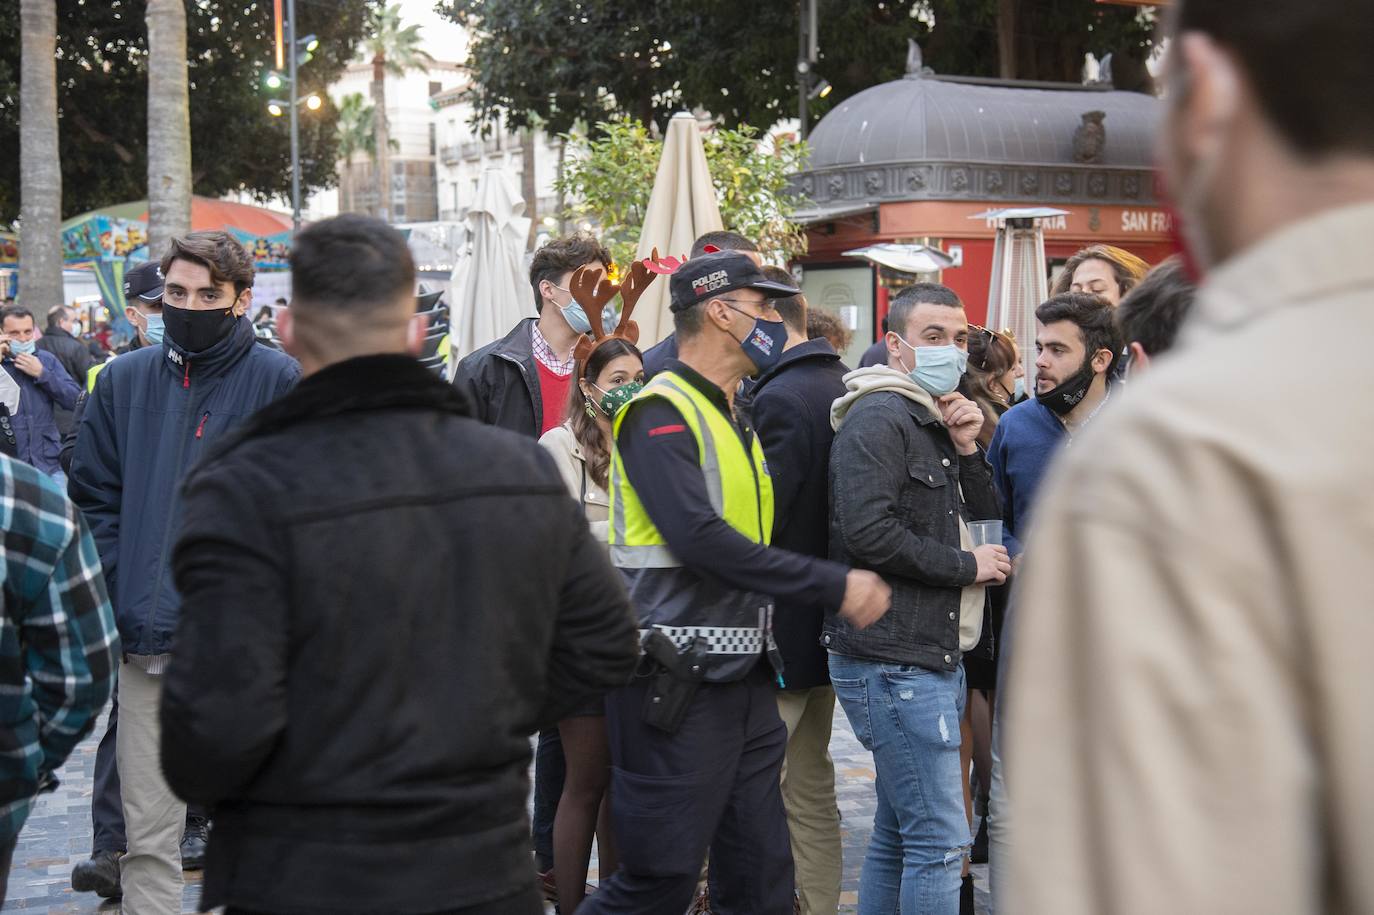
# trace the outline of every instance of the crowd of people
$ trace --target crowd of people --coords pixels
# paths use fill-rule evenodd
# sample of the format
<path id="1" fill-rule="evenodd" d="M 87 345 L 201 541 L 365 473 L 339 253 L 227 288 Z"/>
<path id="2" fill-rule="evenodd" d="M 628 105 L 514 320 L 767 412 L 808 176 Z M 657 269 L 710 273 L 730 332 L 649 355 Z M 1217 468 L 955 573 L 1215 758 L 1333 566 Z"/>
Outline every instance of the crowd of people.
<path id="1" fill-rule="evenodd" d="M 830 728 L 838 710 L 873 760 L 876 810 L 859 879 L 861 915 L 972 912 L 971 861 L 989 861 L 997 912 L 1369 911 L 1374 904 L 1367 778 L 1374 750 L 1361 710 L 1374 595 L 1359 568 L 1373 547 L 1374 497 L 1363 364 L 1329 343 L 1374 332 L 1374 274 L 1359 249 L 1374 226 L 1374 114 L 1350 98 L 1294 94 L 1266 69 L 1271 49 L 1292 40 L 1351 50 L 1344 63 L 1368 70 L 1351 41 L 1374 35 L 1374 7 L 1297 9 L 1274 0 L 1241 19 L 1214 0 L 1182 0 L 1175 12 L 1163 162 L 1185 251 L 1154 267 L 1118 247 L 1088 246 L 1068 261 L 1037 313 L 1035 340 L 971 322 L 959 296 L 939 283 L 912 283 L 893 298 L 879 339 L 852 371 L 791 277 L 736 231 L 708 232 L 669 276 L 635 262 L 613 287 L 609 252 L 589 233 L 551 240 L 532 255 L 530 317 L 441 376 L 422 365 L 414 264 L 402 234 L 376 219 L 349 214 L 308 226 L 293 243 L 291 305 L 273 310 L 270 346 L 251 321 L 253 261 L 229 233 L 192 232 L 125 278 L 129 348 L 95 365 L 60 307 L 41 338 L 22 305 L 0 311 L 0 473 L 4 486 L 0 874 L 33 803 L 115 695 L 95 760 L 92 855 L 72 872 L 73 888 L 121 898 L 130 915 L 180 912 L 185 867 L 205 866 L 201 906 L 238 914 L 536 915 L 547 897 L 565 913 L 836 913 L 843 869 Z M 643 350 L 633 310 L 650 282 L 667 282 L 674 333 Z"/>

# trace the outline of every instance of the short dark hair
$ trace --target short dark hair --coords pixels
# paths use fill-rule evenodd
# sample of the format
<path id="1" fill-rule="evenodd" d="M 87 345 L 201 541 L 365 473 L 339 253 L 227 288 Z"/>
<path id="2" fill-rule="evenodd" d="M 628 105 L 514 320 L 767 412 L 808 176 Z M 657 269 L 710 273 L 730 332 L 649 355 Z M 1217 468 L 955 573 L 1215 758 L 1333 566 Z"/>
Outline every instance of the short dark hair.
<path id="1" fill-rule="evenodd" d="M 539 291 L 540 282 L 547 280 L 556 285 L 562 275 L 589 263 L 599 262 L 608 269 L 612 261 L 609 251 L 592 235 L 580 232 L 563 238 L 552 239 L 536 251 L 531 262 L 529 274 L 537 313 L 542 313 L 543 301 Z"/>
<path id="2" fill-rule="evenodd" d="M 718 230 L 704 233 L 695 240 L 689 254 L 690 259 L 701 256 L 705 253 L 705 246 L 710 245 L 723 251 L 760 252 L 757 244 L 739 233 L 728 230 Z"/>
<path id="3" fill-rule="evenodd" d="M 803 335 L 807 333 L 807 301 L 800 292 L 792 296 L 774 299 L 773 303 L 785 323 L 791 329 Z M 760 270 L 768 280 L 789 285 L 795 285 L 795 281 L 791 273 L 783 268 L 772 265 L 765 265 Z"/>
<path id="4" fill-rule="evenodd" d="M 415 266 L 405 238 L 398 231 L 379 219 L 358 214 L 346 214 L 312 224 L 296 236 L 290 255 L 293 309 L 299 306 L 357 314 L 395 300 L 397 296 L 410 291 L 415 281 Z"/>
<path id="5" fill-rule="evenodd" d="M 192 232 L 182 237 L 173 237 L 170 241 L 168 250 L 161 260 L 162 273 L 165 277 L 174 261 L 180 259 L 205 266 L 210 272 L 212 283 L 228 282 L 233 284 L 236 295 L 252 287 L 255 275 L 255 267 L 251 256 L 241 242 L 224 230 L 205 230 Z"/>
<path id="6" fill-rule="evenodd" d="M 1089 358 L 1100 349 L 1108 349 L 1112 354 L 1112 360 L 1107 369 L 1109 376 L 1119 358 L 1122 346 L 1120 333 L 1115 322 L 1114 307 L 1103 297 L 1084 293 L 1063 293 L 1052 297 L 1037 307 L 1035 312 L 1037 320 L 1046 325 L 1064 321 L 1068 321 L 1078 327 Z"/>
<path id="7" fill-rule="evenodd" d="M 948 287 L 938 283 L 915 283 L 905 288 L 892 300 L 888 314 L 888 328 L 902 336 L 906 336 L 911 315 L 920 304 L 930 304 L 963 309 L 963 304 L 956 293 Z"/>
<path id="8" fill-rule="evenodd" d="M 1179 329 L 1192 307 L 1197 287 L 1188 277 L 1180 256 L 1173 256 L 1155 267 L 1120 303 L 1115 316 L 1124 346 L 1137 341 L 1149 356 L 1156 356 L 1172 348 Z"/>
<path id="9" fill-rule="evenodd" d="M 50 308 L 47 314 L 47 322 L 49 327 L 55 327 L 65 318 L 71 315 L 73 310 L 65 305 L 59 304 Z"/>
<path id="10" fill-rule="evenodd" d="M 284 306 L 286 306 L 288 303 L 287 299 L 281 297 L 277 297 L 274 304 L 278 304 Z"/>
<path id="11" fill-rule="evenodd" d="M 22 306 L 12 305 L 0 309 L 0 325 L 3 325 L 4 320 L 10 317 L 22 318 L 26 317 L 33 320 L 35 315 L 27 308 Z"/>
<path id="12" fill-rule="evenodd" d="M 1369 51 L 1374 39 L 1374 6 L 1369 3 L 1293 2 L 1289 0 L 1251 0 L 1240 13 L 1232 0 L 1182 0 L 1175 12 L 1175 32 L 1201 31 L 1236 55 L 1267 118 L 1294 149 L 1312 157 L 1344 152 L 1367 156 L 1374 155 L 1374 108 L 1356 87 L 1374 85 L 1374 58 Z M 1321 53 L 1319 65 L 1283 66 L 1278 63 L 1308 53 Z"/>

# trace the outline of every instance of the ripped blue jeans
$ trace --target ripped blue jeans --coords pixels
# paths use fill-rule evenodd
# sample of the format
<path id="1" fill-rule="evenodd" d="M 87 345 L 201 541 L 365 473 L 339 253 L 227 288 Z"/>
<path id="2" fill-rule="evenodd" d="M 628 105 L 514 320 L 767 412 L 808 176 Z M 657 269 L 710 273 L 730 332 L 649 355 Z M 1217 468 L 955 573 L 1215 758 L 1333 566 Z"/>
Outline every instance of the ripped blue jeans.
<path id="1" fill-rule="evenodd" d="M 858 906 L 858 915 L 958 915 L 962 861 L 972 841 L 964 807 L 960 755 L 960 721 L 964 711 L 966 692 L 963 668 L 949 672 L 861 659 L 831 652 L 829 656 L 830 677 L 838 699 L 860 743 L 873 754 L 876 773 L 877 811 L 861 875 Z"/>

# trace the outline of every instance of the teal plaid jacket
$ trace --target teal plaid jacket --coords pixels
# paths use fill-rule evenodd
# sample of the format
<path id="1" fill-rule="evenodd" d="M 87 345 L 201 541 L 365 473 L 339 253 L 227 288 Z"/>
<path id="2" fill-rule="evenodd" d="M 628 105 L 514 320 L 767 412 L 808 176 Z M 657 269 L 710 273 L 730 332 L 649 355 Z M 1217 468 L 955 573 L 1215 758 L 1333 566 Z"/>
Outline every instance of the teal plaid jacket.
<path id="1" fill-rule="evenodd" d="M 93 726 L 113 687 L 119 641 L 95 543 L 81 515 L 56 482 L 33 467 L 0 454 L 0 580 L 3 590 L 3 617 L 0 621 L 0 843 L 15 840 L 37 792 L 56 785 L 52 775 Z"/>

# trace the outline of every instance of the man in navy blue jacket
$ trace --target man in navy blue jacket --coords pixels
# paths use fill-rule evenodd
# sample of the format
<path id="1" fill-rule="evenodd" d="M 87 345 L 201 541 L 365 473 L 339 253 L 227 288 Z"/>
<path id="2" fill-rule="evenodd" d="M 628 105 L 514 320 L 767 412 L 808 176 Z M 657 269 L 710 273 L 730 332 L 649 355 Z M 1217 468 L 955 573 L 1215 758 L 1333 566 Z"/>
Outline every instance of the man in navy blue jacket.
<path id="1" fill-rule="evenodd" d="M 759 375 L 750 393 L 752 417 L 767 461 L 774 494 L 773 546 L 824 559 L 829 553 L 828 467 L 834 433 L 829 416 L 832 403 L 846 393 L 844 377 L 848 371 L 826 338 L 806 339 L 807 301 L 801 294 L 773 300 L 788 332 L 783 354 L 778 365 Z M 784 662 L 777 702 L 788 736 L 781 788 L 788 824 L 801 912 L 805 915 L 838 911 L 842 870 L 842 844 L 833 765 L 829 750 L 836 695 L 830 684 L 826 651 L 819 644 L 824 621 L 824 609 L 797 601 L 778 601 L 774 619 L 774 637 Z M 764 266 L 763 273 L 771 281 L 791 285 L 791 275 L 780 267 Z"/>
<path id="2" fill-rule="evenodd" d="M 119 720 L 116 749 L 126 827 L 127 851 L 120 864 L 126 912 L 180 912 L 183 879 L 179 851 L 186 810 L 164 781 L 159 761 L 158 701 L 181 603 L 170 576 L 170 537 L 180 521 L 179 487 L 191 466 L 213 441 L 292 387 L 301 374 L 297 362 L 282 353 L 259 345 L 245 313 L 251 305 L 254 266 L 243 246 L 226 232 L 196 232 L 173 241 L 162 262 L 165 335 L 161 346 L 144 347 L 114 360 L 100 373 L 82 419 L 71 469 L 70 494 L 87 518 L 98 547 L 125 652 L 118 679 Z"/>
<path id="3" fill-rule="evenodd" d="M 60 481 L 64 479 L 59 459 L 61 440 L 54 409 L 72 410 L 81 390 L 54 354 L 36 348 L 34 316 L 28 309 L 15 306 L 0 311 L 0 325 L 5 337 L 0 343 L 0 364 L 20 388 L 18 411 L 12 419 L 18 458 Z"/>
<path id="4" fill-rule="evenodd" d="M 1004 510 L 1004 542 L 1013 558 L 1020 555 L 1034 498 L 1055 453 L 1094 418 L 1110 396 L 1109 377 L 1121 344 L 1112 306 L 1104 299 L 1089 294 L 1066 293 L 1052 297 L 1037 308 L 1037 348 L 1035 397 L 1013 407 L 1001 419 L 987 454 Z"/>

